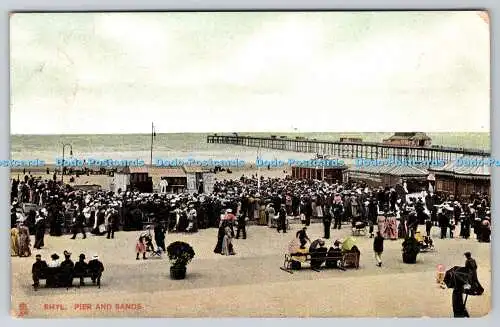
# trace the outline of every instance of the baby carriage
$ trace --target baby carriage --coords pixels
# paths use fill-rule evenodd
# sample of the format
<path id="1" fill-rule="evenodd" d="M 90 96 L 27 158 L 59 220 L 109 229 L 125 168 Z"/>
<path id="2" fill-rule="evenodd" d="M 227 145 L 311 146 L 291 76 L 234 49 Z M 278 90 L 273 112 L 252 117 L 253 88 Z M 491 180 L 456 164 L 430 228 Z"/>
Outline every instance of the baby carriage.
<path id="1" fill-rule="evenodd" d="M 161 249 L 159 248 L 155 250 L 153 243 L 153 239 L 151 233 L 151 226 L 147 226 L 147 233 L 143 233 L 142 235 L 144 239 L 146 247 L 146 252 L 149 252 L 151 257 L 161 257 L 162 253 Z"/>
<path id="2" fill-rule="evenodd" d="M 358 222 L 355 222 L 353 227 L 352 230 L 352 235 L 355 236 L 359 236 L 366 235 L 367 233 L 367 226 L 366 222 L 360 221 L 356 221 Z"/>
<path id="3" fill-rule="evenodd" d="M 456 266 L 446 271 L 445 275 L 444 280 L 445 285 L 449 288 L 457 289 L 461 289 L 464 294 L 474 296 L 480 296 L 484 293 L 484 289 L 477 279 L 467 268 L 463 267 Z"/>
<path id="4" fill-rule="evenodd" d="M 429 252 L 435 250 L 434 246 L 433 241 L 430 236 L 422 236 L 421 232 L 419 231 L 418 230 L 415 234 L 415 238 L 417 241 L 420 247 L 420 252 Z"/>

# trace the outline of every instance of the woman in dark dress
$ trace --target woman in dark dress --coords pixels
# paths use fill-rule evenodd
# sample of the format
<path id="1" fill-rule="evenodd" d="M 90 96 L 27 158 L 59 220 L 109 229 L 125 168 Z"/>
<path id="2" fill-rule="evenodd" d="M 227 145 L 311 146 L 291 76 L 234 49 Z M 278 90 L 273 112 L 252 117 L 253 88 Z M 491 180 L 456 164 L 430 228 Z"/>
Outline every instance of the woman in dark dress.
<path id="1" fill-rule="evenodd" d="M 220 228 L 219 226 L 218 234 L 217 238 L 218 238 L 216 246 L 214 250 L 214 253 L 222 254 L 222 247 L 225 234 L 225 224 L 221 224 Z"/>
<path id="2" fill-rule="evenodd" d="M 37 219 L 36 217 L 35 230 L 35 239 L 34 248 L 37 249 L 44 247 L 44 243 L 45 225 L 45 221 L 43 217 L 43 214 L 39 212 Z"/>
<path id="3" fill-rule="evenodd" d="M 464 215 L 462 218 L 461 225 L 460 236 L 465 239 L 468 239 L 470 236 L 471 220 L 471 216 L 470 209 L 467 207 L 465 210 Z"/>
<path id="4" fill-rule="evenodd" d="M 485 219 L 481 222 L 480 229 L 480 234 L 479 241 L 482 242 L 488 243 L 490 242 L 491 230 L 489 219 Z"/>

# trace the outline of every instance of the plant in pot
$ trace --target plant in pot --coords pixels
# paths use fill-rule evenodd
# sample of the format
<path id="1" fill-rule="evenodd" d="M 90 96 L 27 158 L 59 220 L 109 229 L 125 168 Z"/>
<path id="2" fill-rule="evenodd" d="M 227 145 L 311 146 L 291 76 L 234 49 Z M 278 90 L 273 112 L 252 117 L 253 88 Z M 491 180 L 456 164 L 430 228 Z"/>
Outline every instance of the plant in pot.
<path id="1" fill-rule="evenodd" d="M 417 255 L 419 254 L 420 250 L 420 245 L 417 240 L 413 237 L 411 236 L 407 236 L 409 237 L 406 237 L 402 244 L 402 254 L 403 262 L 409 264 L 414 264 L 416 263 Z"/>
<path id="2" fill-rule="evenodd" d="M 167 253 L 170 261 L 172 265 L 170 268 L 170 275 L 172 279 L 184 279 L 186 275 L 186 267 L 191 261 L 194 257 L 195 253 L 192 247 L 188 243 L 177 241 L 170 244 L 167 248 Z"/>

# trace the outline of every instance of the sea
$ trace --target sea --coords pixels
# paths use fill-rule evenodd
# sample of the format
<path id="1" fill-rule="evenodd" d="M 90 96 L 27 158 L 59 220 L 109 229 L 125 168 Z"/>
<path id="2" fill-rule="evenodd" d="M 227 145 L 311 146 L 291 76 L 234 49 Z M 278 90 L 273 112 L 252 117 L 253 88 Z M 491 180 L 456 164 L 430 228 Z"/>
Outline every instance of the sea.
<path id="1" fill-rule="evenodd" d="M 62 144 L 70 144 L 72 148 L 73 158 L 84 159 L 92 158 L 99 160 L 142 160 L 149 165 L 151 149 L 151 134 L 109 134 L 105 135 L 11 135 L 11 160 L 38 160 L 43 161 L 47 164 L 55 164 L 57 159 L 62 158 Z M 316 154 L 308 153 L 298 153 L 278 150 L 219 144 L 207 144 L 208 133 L 182 133 L 174 134 L 165 133 L 156 135 L 153 144 L 153 160 L 195 159 L 204 160 L 242 160 L 250 164 L 258 156 L 266 160 L 304 160 L 311 159 Z M 432 140 L 432 145 L 438 145 L 490 151 L 490 133 L 426 133 Z M 384 139 L 390 137 L 394 133 L 238 133 L 242 135 L 268 137 L 272 134 L 292 138 L 299 136 L 312 139 L 331 141 L 335 141 L 343 137 L 357 137 L 369 142 L 380 142 Z M 65 158 L 69 156 L 70 146 L 65 146 Z"/>

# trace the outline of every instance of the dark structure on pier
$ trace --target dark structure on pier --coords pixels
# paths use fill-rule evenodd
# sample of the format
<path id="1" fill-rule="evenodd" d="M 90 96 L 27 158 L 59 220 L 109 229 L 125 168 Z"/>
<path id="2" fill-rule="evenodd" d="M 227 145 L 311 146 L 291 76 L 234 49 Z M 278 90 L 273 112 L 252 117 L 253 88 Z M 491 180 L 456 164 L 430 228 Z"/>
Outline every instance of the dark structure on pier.
<path id="1" fill-rule="evenodd" d="M 401 145 L 406 146 L 411 146 L 426 147 L 431 145 L 431 138 L 424 133 L 418 132 L 396 132 L 394 135 L 387 139 L 383 140 L 383 144 Z"/>
<path id="2" fill-rule="evenodd" d="M 489 157 L 491 153 L 480 150 L 434 146 L 424 146 L 406 145 L 388 144 L 373 142 L 362 142 L 328 141 L 312 140 L 299 137 L 292 139 L 284 136 L 276 137 L 258 137 L 234 135 L 220 135 L 214 134 L 207 137 L 207 143 L 220 144 L 237 145 L 251 147 L 256 147 L 296 152 L 304 152 L 332 156 L 338 158 L 347 158 L 354 159 L 358 158 L 375 159 L 384 159 L 388 158 L 422 160 L 444 160 L 449 162 L 465 155 L 470 156 Z"/>

